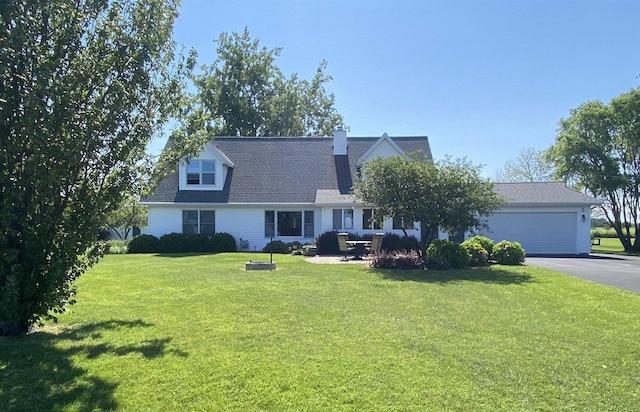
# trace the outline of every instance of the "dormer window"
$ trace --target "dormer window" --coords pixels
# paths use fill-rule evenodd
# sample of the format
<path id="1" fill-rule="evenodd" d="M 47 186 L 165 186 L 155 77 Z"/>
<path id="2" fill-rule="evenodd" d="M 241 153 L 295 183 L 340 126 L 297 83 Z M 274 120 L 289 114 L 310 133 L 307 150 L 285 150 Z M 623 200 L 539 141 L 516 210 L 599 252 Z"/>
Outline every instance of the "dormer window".
<path id="1" fill-rule="evenodd" d="M 188 163 L 186 168 L 187 174 L 187 185 L 215 185 L 215 160 L 193 160 Z"/>

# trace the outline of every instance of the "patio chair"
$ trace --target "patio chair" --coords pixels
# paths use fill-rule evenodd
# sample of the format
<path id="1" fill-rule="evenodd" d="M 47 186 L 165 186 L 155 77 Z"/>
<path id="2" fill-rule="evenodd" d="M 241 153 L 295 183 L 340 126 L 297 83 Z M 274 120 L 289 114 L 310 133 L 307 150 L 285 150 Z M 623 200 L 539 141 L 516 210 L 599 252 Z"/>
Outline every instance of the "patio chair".
<path id="1" fill-rule="evenodd" d="M 384 233 L 376 233 L 372 235 L 372 237 L 370 251 L 371 254 L 375 254 L 377 255 L 380 251 L 381 250 L 382 238 L 384 237 Z"/>
<path id="2" fill-rule="evenodd" d="M 348 234 L 349 233 L 338 233 L 337 235 L 340 252 L 344 252 L 345 256 L 340 260 L 346 261 L 347 259 L 348 252 L 355 250 L 353 249 L 355 248 L 351 247 L 347 244 Z"/>

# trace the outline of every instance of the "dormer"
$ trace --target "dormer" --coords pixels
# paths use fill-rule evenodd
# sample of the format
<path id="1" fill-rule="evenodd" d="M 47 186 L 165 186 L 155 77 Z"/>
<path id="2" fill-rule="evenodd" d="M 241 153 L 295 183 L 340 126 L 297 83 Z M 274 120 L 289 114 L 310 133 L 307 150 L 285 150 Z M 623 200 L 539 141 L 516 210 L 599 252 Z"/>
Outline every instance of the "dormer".
<path id="1" fill-rule="evenodd" d="M 235 167 L 232 161 L 217 147 L 211 143 L 207 143 L 200 155 L 180 164 L 179 169 L 179 190 L 196 190 L 219 191 L 223 190 L 227 174 L 228 169 Z"/>
<path id="2" fill-rule="evenodd" d="M 395 156 L 402 156 L 406 153 L 385 133 L 358 159 L 358 164 L 364 162 L 373 160 L 379 157 L 385 158 Z"/>

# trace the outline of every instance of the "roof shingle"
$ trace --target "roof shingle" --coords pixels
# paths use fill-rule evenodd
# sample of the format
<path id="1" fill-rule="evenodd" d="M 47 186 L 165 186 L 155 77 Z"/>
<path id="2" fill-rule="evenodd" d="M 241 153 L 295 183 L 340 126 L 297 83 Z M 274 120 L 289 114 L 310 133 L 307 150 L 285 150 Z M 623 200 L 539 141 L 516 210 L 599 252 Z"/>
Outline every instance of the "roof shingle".
<path id="1" fill-rule="evenodd" d="M 347 137 L 348 151 L 347 156 L 333 156 L 333 137 L 216 137 L 213 143 L 234 163 L 235 167 L 230 169 L 222 191 L 179 191 L 178 169 L 161 181 L 154 192 L 146 198 L 143 202 L 214 203 L 303 203 L 311 204 L 316 201 L 316 192 L 320 189 L 332 189 L 342 194 L 347 194 L 353 184 L 353 177 L 357 172 L 357 161 L 380 137 Z M 425 158 L 431 159 L 431 151 L 427 137 L 396 137 L 392 140 L 407 153 L 417 152 Z"/>

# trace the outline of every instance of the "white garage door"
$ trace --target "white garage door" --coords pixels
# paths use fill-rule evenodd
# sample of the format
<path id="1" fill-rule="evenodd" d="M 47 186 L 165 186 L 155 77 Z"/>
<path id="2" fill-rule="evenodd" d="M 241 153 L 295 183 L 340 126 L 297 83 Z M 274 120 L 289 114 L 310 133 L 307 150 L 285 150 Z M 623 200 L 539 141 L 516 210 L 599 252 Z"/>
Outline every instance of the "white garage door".
<path id="1" fill-rule="evenodd" d="M 577 254 L 577 218 L 576 213 L 563 213 L 559 212 L 549 213 L 521 213 L 499 212 L 488 218 L 490 230 L 481 233 L 495 241 L 508 240 L 520 242 L 528 255 L 535 254 Z"/>

